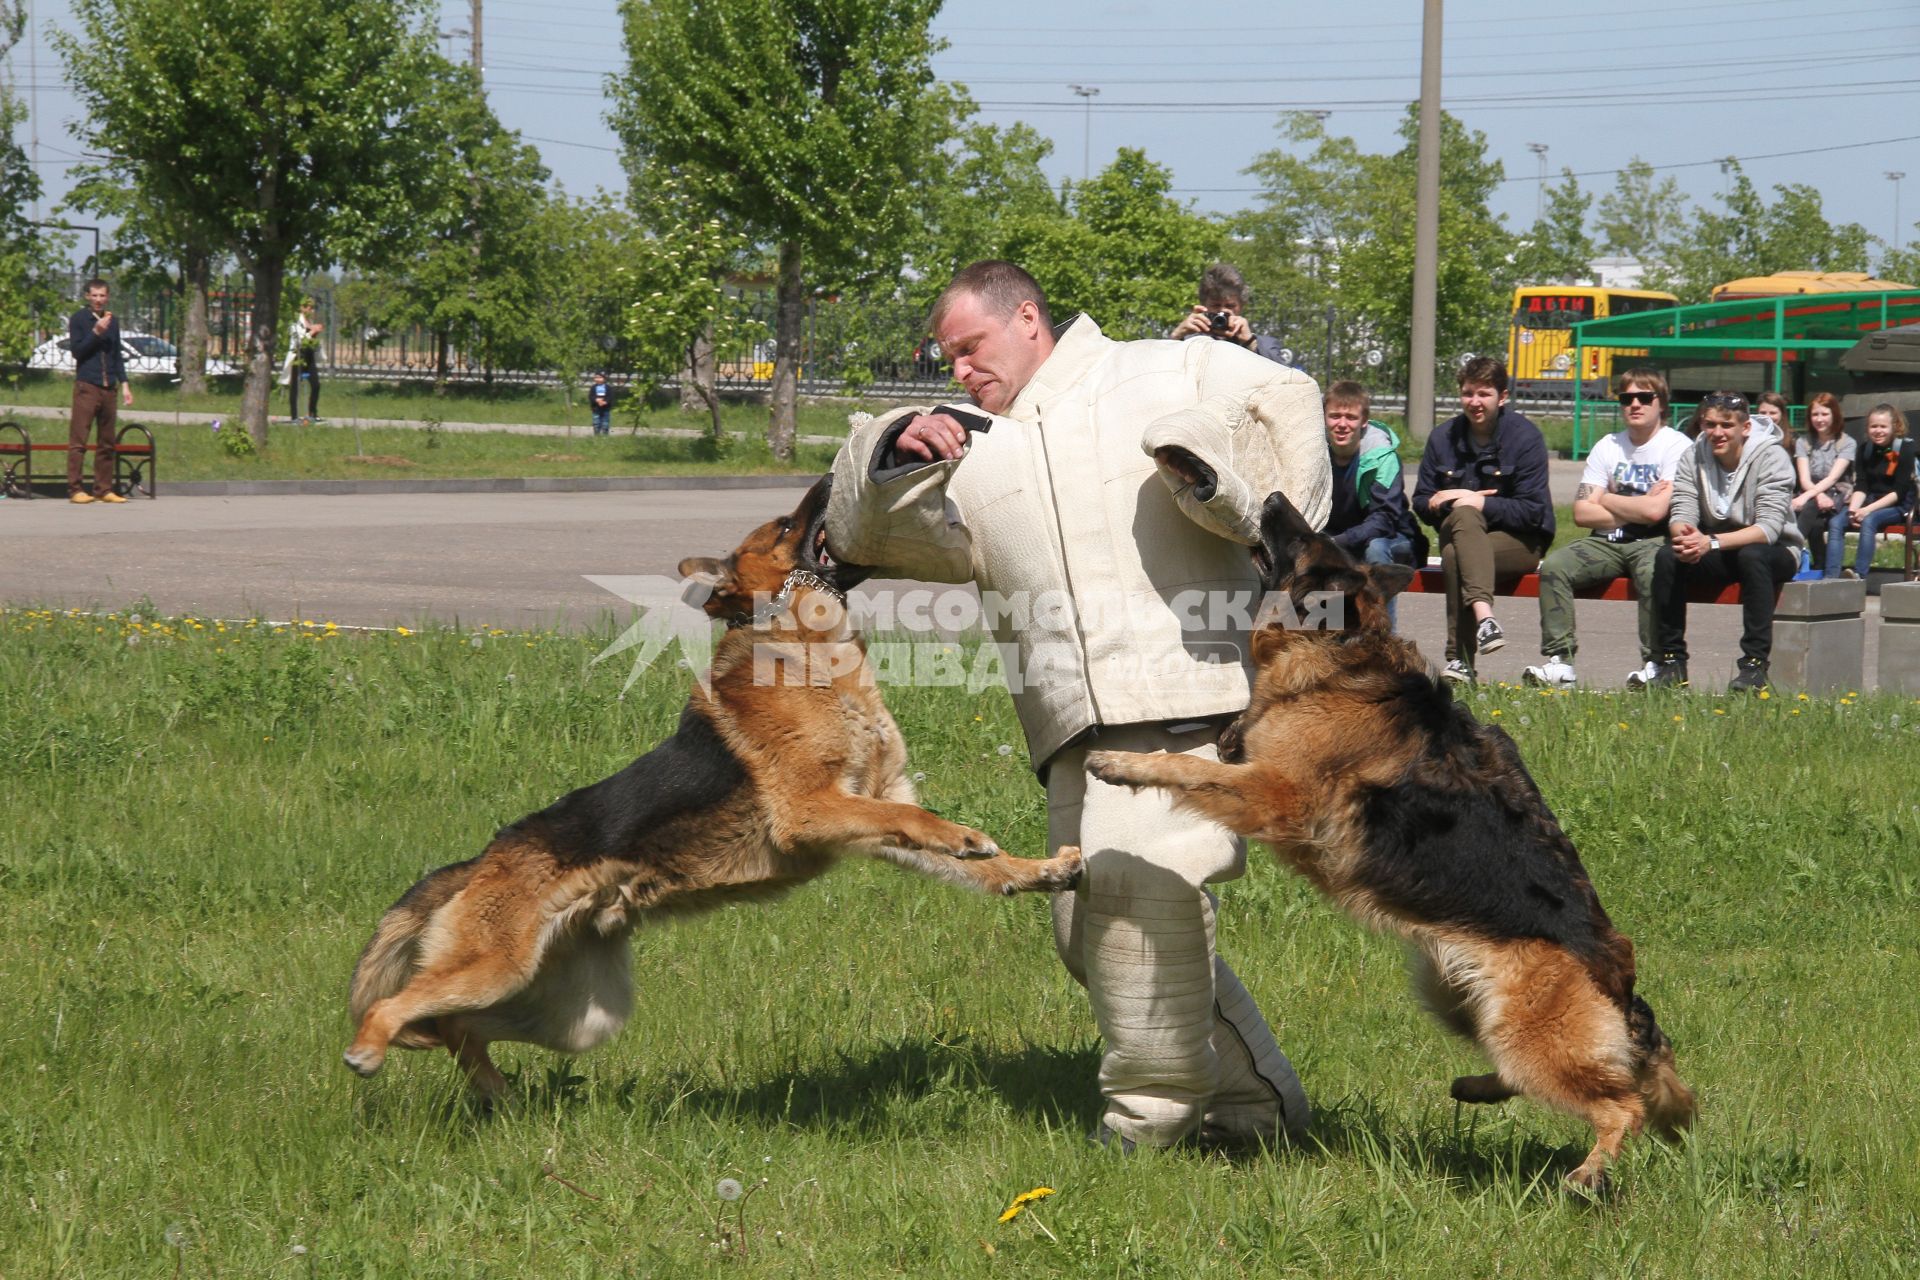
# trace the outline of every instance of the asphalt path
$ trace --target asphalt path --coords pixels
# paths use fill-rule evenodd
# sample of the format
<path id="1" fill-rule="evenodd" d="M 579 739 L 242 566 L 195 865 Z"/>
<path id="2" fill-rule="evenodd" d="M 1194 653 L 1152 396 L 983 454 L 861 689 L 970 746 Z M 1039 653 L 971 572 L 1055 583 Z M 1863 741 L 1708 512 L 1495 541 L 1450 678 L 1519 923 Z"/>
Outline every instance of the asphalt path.
<path id="1" fill-rule="evenodd" d="M 453 623 L 519 629 L 581 629 L 631 621 L 634 607 L 589 576 L 671 575 L 685 555 L 724 555 L 750 528 L 797 505 L 803 486 L 786 489 L 494 494 L 419 494 L 180 497 L 78 506 L 56 500 L 0 500 L 0 601 L 6 604 L 121 609 L 146 598 L 163 614 L 229 618 L 312 619 L 367 627 Z M 1594 687 L 1615 688 L 1639 665 L 1635 604 L 1584 600 L 1578 606 L 1579 671 Z M 1729 679 L 1738 650 L 1739 610 L 1728 606 L 1695 606 L 1688 625 L 1695 684 L 1716 689 Z M 1538 608 L 1532 600 L 1500 601 L 1508 645 L 1479 661 L 1482 679 L 1518 681 L 1525 665 L 1538 661 Z M 1437 664 L 1441 659 L 1444 625 L 1440 598 L 1420 595 L 1400 600 L 1401 626 Z M 1865 671 L 1874 671 L 1877 600 L 1870 600 Z"/>

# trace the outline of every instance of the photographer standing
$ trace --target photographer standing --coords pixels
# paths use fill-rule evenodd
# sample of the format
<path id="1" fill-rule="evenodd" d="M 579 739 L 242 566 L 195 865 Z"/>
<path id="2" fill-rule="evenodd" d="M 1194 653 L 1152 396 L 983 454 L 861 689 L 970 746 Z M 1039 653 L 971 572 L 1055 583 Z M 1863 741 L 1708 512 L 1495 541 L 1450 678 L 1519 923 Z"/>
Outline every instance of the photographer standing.
<path id="1" fill-rule="evenodd" d="M 1202 274 L 1198 291 L 1200 300 L 1167 336 L 1178 341 L 1199 335 L 1234 343 L 1277 363 L 1287 364 L 1280 341 L 1271 335 L 1256 335 L 1242 314 L 1248 293 L 1242 274 L 1229 263 L 1215 263 Z"/>

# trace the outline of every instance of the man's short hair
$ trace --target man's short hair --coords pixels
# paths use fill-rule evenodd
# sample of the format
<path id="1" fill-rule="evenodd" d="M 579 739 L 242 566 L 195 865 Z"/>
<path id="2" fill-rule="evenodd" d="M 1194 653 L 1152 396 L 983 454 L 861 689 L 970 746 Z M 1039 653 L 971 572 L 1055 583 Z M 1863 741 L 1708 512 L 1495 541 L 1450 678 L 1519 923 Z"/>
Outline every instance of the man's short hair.
<path id="1" fill-rule="evenodd" d="M 1247 294 L 1247 286 L 1241 273 L 1231 264 L 1220 262 L 1210 266 L 1204 271 L 1199 283 L 1198 296 L 1202 303 L 1231 301 L 1237 305 L 1244 307 Z"/>
<path id="2" fill-rule="evenodd" d="M 1325 407 L 1331 408 L 1337 405 L 1345 406 L 1357 404 L 1363 419 L 1370 416 L 1371 404 L 1370 394 L 1363 384 L 1352 380 L 1343 380 L 1332 383 L 1325 394 L 1323 402 Z"/>
<path id="3" fill-rule="evenodd" d="M 111 288 L 105 280 L 96 277 L 88 280 L 83 287 L 83 294 L 96 288 L 107 289 Z"/>
<path id="4" fill-rule="evenodd" d="M 1668 383 L 1660 372 L 1650 368 L 1636 367 L 1627 369 L 1619 374 L 1615 386 L 1616 397 L 1635 385 L 1654 392 L 1663 420 L 1670 410 L 1670 391 Z"/>
<path id="5" fill-rule="evenodd" d="M 929 329 L 938 333 L 945 314 L 956 297 L 964 294 L 977 297 L 994 317 L 1011 317 L 1023 302 L 1034 302 L 1042 325 L 1051 328 L 1052 320 L 1044 292 L 1036 280 L 1017 264 L 1004 260 L 983 260 L 969 265 L 958 273 L 937 298 L 929 317 Z"/>
<path id="6" fill-rule="evenodd" d="M 1457 379 L 1458 385 L 1463 388 L 1471 384 L 1492 386 L 1499 393 L 1504 395 L 1508 390 L 1509 378 L 1504 361 L 1492 356 L 1477 356 L 1461 366 Z"/>

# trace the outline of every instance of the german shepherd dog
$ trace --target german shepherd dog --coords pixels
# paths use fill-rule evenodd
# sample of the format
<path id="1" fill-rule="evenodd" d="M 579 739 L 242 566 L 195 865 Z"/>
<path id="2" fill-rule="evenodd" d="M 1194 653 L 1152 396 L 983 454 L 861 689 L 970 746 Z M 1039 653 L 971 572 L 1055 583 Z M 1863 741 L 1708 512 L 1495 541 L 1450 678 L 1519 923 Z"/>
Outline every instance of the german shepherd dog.
<path id="1" fill-rule="evenodd" d="M 1461 1102 L 1492 1103 L 1521 1093 L 1587 1120 L 1598 1140 L 1568 1182 L 1595 1191 L 1626 1137 L 1648 1125 L 1668 1139 L 1692 1123 L 1696 1099 L 1675 1073 L 1673 1051 L 1646 1001 L 1635 994 L 1634 947 L 1606 915 L 1574 848 L 1549 810 L 1506 732 L 1477 722 L 1434 675 L 1413 644 L 1391 633 L 1385 602 L 1411 581 L 1411 568 L 1358 565 L 1328 537 L 1315 533 L 1283 495 L 1275 493 L 1263 507 L 1262 543 L 1252 554 L 1267 592 L 1284 592 L 1297 610 L 1313 592 L 1334 592 L 1348 610 L 1341 631 L 1259 627 L 1250 641 L 1258 673 L 1248 710 L 1222 733 L 1218 763 L 1191 756 L 1092 752 L 1089 771 L 1109 784 L 1168 787 L 1184 803 L 1245 836 L 1258 839 L 1361 922 L 1407 942 L 1416 992 L 1444 1025 L 1477 1043 L 1496 1071 L 1457 1079 L 1450 1091 Z"/>
<path id="2" fill-rule="evenodd" d="M 344 1058 L 362 1076 L 378 1072 L 390 1046 L 448 1049 L 482 1098 L 498 1097 L 507 1084 L 487 1053 L 492 1041 L 530 1042 L 565 1054 L 586 1051 L 614 1036 L 632 1011 L 633 994 L 628 934 L 642 923 L 778 894 L 823 872 L 843 854 L 878 857 L 958 885 L 998 894 L 1069 889 L 1079 877 L 1080 852 L 1067 846 L 1045 861 L 1008 857 L 980 832 L 940 818 L 915 804 L 903 739 L 876 689 L 863 641 L 848 624 L 843 592 L 867 574 L 824 552 L 828 477 L 815 484 L 795 512 L 755 529 L 725 561 L 690 557 L 679 573 L 712 586 L 703 609 L 730 626 L 716 648 L 708 686 L 696 686 L 673 735 L 626 768 L 502 829 L 479 857 L 425 875 L 385 913 L 353 972 L 349 1008 L 358 1030 Z"/>

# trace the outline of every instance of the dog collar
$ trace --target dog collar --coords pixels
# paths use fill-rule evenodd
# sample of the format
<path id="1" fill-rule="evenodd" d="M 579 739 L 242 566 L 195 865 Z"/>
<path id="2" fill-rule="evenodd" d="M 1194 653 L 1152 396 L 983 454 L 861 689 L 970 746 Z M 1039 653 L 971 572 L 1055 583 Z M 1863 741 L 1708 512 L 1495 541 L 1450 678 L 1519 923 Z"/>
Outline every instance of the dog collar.
<path id="1" fill-rule="evenodd" d="M 827 593 L 843 606 L 847 603 L 845 593 L 824 578 L 807 569 L 795 569 L 789 573 L 773 602 L 777 605 L 785 604 L 796 588 L 804 587 Z"/>

